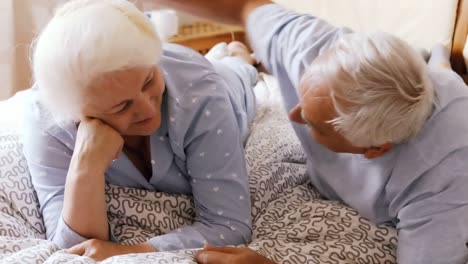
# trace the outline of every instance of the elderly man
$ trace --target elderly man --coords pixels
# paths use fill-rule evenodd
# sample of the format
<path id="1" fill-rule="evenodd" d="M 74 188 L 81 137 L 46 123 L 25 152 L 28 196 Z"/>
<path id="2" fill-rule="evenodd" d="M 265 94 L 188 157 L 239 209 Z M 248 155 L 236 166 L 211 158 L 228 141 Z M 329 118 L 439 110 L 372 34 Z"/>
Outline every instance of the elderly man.
<path id="1" fill-rule="evenodd" d="M 392 222 L 398 230 L 398 263 L 465 263 L 468 256 L 468 151 L 468 89 L 460 77 L 448 69 L 427 66 L 419 54 L 403 41 L 385 33 L 352 33 L 348 28 L 337 28 L 315 17 L 294 13 L 266 0 L 158 0 L 163 4 L 222 22 L 233 23 L 244 23 L 255 53 L 263 65 L 279 79 L 285 106 L 290 112 L 290 118 L 307 155 L 307 169 L 312 183 L 328 199 L 340 200 L 358 210 L 360 214 L 376 223 Z M 248 249 L 207 247 L 196 255 L 199 263 L 274 263 Z"/>

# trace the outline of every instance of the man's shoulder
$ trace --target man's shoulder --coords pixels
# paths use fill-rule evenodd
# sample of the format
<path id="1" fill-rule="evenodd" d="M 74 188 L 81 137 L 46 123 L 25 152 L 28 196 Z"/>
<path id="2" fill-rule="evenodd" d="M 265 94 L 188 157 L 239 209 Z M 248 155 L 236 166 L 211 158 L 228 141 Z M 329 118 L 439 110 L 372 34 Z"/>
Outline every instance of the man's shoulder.
<path id="1" fill-rule="evenodd" d="M 451 70 L 446 68 L 440 67 L 428 66 L 428 73 L 434 88 L 436 101 L 435 102 L 436 106 L 442 110 L 444 107 L 449 106 L 455 101 L 462 100 L 463 101 L 468 99 L 468 87 L 463 80 L 458 74 Z"/>
<path id="2" fill-rule="evenodd" d="M 430 68 L 429 73 L 434 87 L 435 97 L 433 112 L 419 133 L 405 144 L 403 144 L 407 152 L 420 156 L 421 160 L 430 165 L 435 165 L 448 156 L 460 150 L 468 147 L 468 121 L 466 116 L 468 112 L 468 88 L 457 74 L 447 69 Z"/>

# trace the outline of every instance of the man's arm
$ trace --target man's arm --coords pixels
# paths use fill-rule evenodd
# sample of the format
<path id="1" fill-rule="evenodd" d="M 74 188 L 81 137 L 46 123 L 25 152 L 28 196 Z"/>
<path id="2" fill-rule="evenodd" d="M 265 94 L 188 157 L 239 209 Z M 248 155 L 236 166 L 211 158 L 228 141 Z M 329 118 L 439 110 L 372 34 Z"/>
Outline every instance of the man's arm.
<path id="1" fill-rule="evenodd" d="M 444 263 L 463 264 L 468 261 L 468 249 L 466 245 L 468 237 L 466 224 L 468 220 L 468 204 L 454 209 L 437 213 L 438 214 L 423 216 L 416 216 L 413 218 L 405 218 L 403 221 L 404 228 L 399 228 L 398 243 L 398 263 L 404 264 L 409 263 L 413 264 L 426 263 L 442 264 Z M 412 209 L 411 215 L 417 215 L 417 210 Z"/>
<path id="2" fill-rule="evenodd" d="M 329 48 L 332 43 L 341 36 L 352 31 L 348 29 L 336 27 L 316 17 L 297 13 L 286 9 L 268 0 L 220 0 L 216 1 L 208 0 L 153 0 L 158 4 L 167 6 L 209 19 L 224 23 L 244 24 L 247 33 L 256 58 L 262 63 L 266 70 L 282 80 L 289 80 L 292 85 L 297 88 L 301 77 L 306 67 L 310 65 L 313 60 Z"/>
<path id="3" fill-rule="evenodd" d="M 468 147 L 453 152 L 432 168 L 421 178 L 413 182 L 405 198 L 401 197 L 401 204 L 405 205 L 398 210 L 397 216 L 399 221 L 397 225 L 398 231 L 398 263 L 405 264 L 422 264 L 426 263 L 437 264 L 449 263 L 458 264 L 466 263 L 468 259 L 468 249 L 466 245 L 468 241 L 468 188 L 468 174 L 465 160 L 468 155 Z"/>
<path id="4" fill-rule="evenodd" d="M 215 1 L 211 0 L 153 0 L 158 4 L 176 9 L 207 19 L 213 20 L 221 23 L 232 24 L 246 24 L 247 18 L 254 9 L 263 5 L 273 3 L 269 0 L 219 0 Z"/>

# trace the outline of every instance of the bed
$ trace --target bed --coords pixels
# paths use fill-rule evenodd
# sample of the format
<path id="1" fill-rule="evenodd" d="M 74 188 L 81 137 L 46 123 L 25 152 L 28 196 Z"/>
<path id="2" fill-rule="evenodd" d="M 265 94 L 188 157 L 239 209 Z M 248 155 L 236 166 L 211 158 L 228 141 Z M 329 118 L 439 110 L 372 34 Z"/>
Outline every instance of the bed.
<path id="1" fill-rule="evenodd" d="M 252 203 L 253 235 L 252 241 L 247 246 L 280 263 L 396 263 L 397 231 L 390 225 L 374 225 L 351 208 L 338 202 L 325 200 L 309 182 L 305 174 L 305 157 L 284 110 L 279 97 L 278 85 L 274 77 L 264 74 L 255 89 L 259 95 L 257 113 L 245 151 L 248 168 Z M 338 25 L 345 25 L 357 30 L 367 30 L 384 29 L 406 39 L 415 46 L 428 50 L 438 42 L 452 48 L 452 67 L 462 76 L 466 74 L 465 61 L 463 55 L 467 34 L 468 0 L 433 0 L 429 6 L 422 0 L 377 1 L 373 0 L 354 0 L 352 6 L 348 0 L 277 0 L 290 8 L 319 15 Z M 92 259 L 68 254 L 49 241 L 45 240 L 45 230 L 39 210 L 39 205 L 22 152 L 20 115 L 25 94 L 20 92 L 8 100 L 0 103 L 0 222 L 0 263 L 96 263 Z M 114 236 L 122 243 L 131 244 L 142 242 L 148 237 L 164 233 L 191 224 L 194 215 L 192 200 L 188 196 L 159 193 L 107 185 L 106 190 L 108 218 Z M 107 259 L 101 263 L 194 263 L 193 255 L 196 249 L 179 251 L 124 255 Z M 143 203 L 149 209 L 142 212 L 137 205 Z M 390 16 L 392 8 L 398 15 Z"/>
<path id="2" fill-rule="evenodd" d="M 356 211 L 338 202 L 324 200 L 309 182 L 305 172 L 305 157 L 281 103 L 277 82 L 273 77 L 264 74 L 255 89 L 259 95 L 257 114 L 245 151 L 248 167 L 252 203 L 253 239 L 247 246 L 281 263 L 394 263 L 397 244 L 396 231 L 393 227 L 385 225 L 376 226 L 360 216 Z M 3 118 L 0 122 L 0 263 L 63 263 L 71 261 L 75 263 L 95 263 L 92 259 L 68 254 L 49 241 L 45 240 L 45 229 L 40 215 L 38 202 L 21 149 L 21 123 L 15 118 Z M 189 196 L 160 193 L 107 185 L 106 191 L 108 218 L 114 236 L 122 243 L 131 244 L 142 242 L 148 237 L 167 232 L 191 224 L 194 214 L 192 202 Z M 101 263 L 193 263 L 193 249 L 183 251 L 115 256 Z M 8 112 L 11 117 L 21 115 L 22 103 L 27 93 L 23 92 L 0 104 L 1 113 Z M 149 210 L 140 211 L 141 203 Z"/>

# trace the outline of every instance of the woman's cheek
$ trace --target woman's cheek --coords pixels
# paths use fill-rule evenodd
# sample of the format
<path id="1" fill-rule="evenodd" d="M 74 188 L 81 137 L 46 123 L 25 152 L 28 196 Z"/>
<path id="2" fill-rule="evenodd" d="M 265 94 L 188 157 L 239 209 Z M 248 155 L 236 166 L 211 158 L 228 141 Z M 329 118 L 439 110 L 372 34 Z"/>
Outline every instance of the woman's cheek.
<path id="1" fill-rule="evenodd" d="M 125 134 L 128 129 L 131 125 L 131 116 L 126 114 L 122 116 L 117 116 L 108 121 L 108 124 L 116 130 L 121 134 Z"/>

